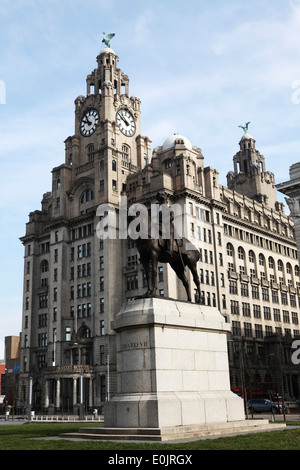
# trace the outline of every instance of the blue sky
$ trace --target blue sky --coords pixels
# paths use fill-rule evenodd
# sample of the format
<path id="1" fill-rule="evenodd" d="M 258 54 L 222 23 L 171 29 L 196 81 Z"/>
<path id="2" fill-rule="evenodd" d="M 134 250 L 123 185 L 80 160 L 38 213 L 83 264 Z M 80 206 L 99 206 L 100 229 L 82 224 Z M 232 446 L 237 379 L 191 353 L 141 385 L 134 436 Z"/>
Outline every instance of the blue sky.
<path id="1" fill-rule="evenodd" d="M 6 335 L 18 335 L 21 330 L 23 277 L 23 247 L 19 239 L 24 233 L 29 212 L 40 208 L 41 195 L 51 189 L 51 169 L 64 161 L 64 140 L 74 133 L 74 99 L 85 92 L 85 78 L 96 66 L 96 57 L 100 51 L 103 31 L 116 33 L 111 45 L 119 57 L 119 66 L 130 77 L 130 94 L 142 99 L 142 133 L 152 139 L 152 150 L 173 133 L 180 133 L 202 149 L 206 164 L 219 170 L 221 184 L 226 185 L 226 175 L 232 168 L 232 159 L 237 150 L 242 131 L 237 126 L 251 120 L 249 130 L 256 140 L 256 147 L 265 155 L 267 169 L 274 172 L 277 184 L 288 179 L 290 165 L 299 161 L 300 145 L 300 0 L 127 0 L 5 0 L 1 0 L 0 29 L 0 84 L 5 84 L 6 94 L 0 93 L 0 152 L 2 180 L 0 190 L 1 243 L 0 298 L 0 358 L 4 357 L 3 342 Z M 278 199 L 284 201 L 283 195 L 278 194 Z"/>

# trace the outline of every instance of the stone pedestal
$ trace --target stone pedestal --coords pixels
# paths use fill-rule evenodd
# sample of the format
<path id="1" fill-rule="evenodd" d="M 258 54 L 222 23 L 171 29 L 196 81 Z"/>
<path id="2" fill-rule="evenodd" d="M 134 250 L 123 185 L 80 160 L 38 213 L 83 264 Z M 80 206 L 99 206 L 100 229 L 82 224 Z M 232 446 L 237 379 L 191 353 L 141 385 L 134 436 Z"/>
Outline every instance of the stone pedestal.
<path id="1" fill-rule="evenodd" d="M 159 429 L 182 426 L 205 426 L 217 423 L 234 423 L 245 420 L 243 400 L 230 391 L 226 335 L 230 328 L 216 308 L 160 298 L 149 298 L 127 303 L 117 315 L 113 327 L 117 333 L 117 375 L 118 379 L 117 394 L 106 404 L 104 412 L 105 427 L 134 428 L 154 428 Z"/>

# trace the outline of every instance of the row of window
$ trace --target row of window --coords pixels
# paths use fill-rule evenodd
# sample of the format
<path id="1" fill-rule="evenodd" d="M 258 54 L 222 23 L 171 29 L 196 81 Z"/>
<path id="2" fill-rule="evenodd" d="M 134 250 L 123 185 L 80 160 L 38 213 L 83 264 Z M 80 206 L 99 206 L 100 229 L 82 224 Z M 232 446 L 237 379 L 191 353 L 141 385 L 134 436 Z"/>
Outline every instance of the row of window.
<path id="1" fill-rule="evenodd" d="M 290 304 L 293 308 L 297 306 L 297 299 L 295 294 L 289 294 L 286 292 L 280 292 L 277 290 L 271 290 L 271 299 L 273 303 L 279 303 L 280 299 L 282 304 L 286 305 Z M 229 293 L 235 295 L 239 295 L 239 294 L 243 297 L 249 297 L 249 291 L 250 291 L 248 283 L 240 283 L 240 292 L 238 289 L 238 282 L 234 280 L 229 280 Z M 265 301 L 270 301 L 270 292 L 269 288 L 264 288 L 263 286 L 260 290 L 260 287 L 256 285 L 251 285 L 251 295 L 253 299 L 261 299 Z M 300 296 L 298 299 L 299 307 L 300 305 Z"/>
<path id="2" fill-rule="evenodd" d="M 224 234 L 249 243 L 256 246 L 260 247 L 265 248 L 276 253 L 284 255 L 284 256 L 288 256 L 294 259 L 297 259 L 297 250 L 276 242 L 270 240 L 261 236 L 252 234 L 248 231 L 237 228 L 227 224 L 224 224 Z"/>
<path id="3" fill-rule="evenodd" d="M 261 252 L 258 256 L 258 262 L 259 266 L 266 268 L 268 263 L 269 269 L 273 271 L 277 270 L 279 272 L 289 274 L 293 274 L 298 277 L 300 276 L 300 270 L 299 265 L 295 265 L 294 271 L 291 264 L 292 263 L 287 262 L 285 266 L 284 265 L 283 260 L 279 259 L 276 264 L 273 257 L 269 255 L 267 262 L 265 257 Z M 247 261 L 251 264 L 255 264 L 257 268 L 256 256 L 253 250 L 249 250 L 248 257 L 243 247 L 238 247 L 237 254 L 239 260 L 243 261 Z M 231 243 L 227 243 L 226 248 L 227 252 L 227 256 L 235 259 L 235 251 L 233 246 Z"/>
<path id="4" fill-rule="evenodd" d="M 252 305 L 246 302 L 242 302 L 241 304 L 237 301 L 231 299 L 230 306 L 231 314 L 236 315 L 242 314 L 244 316 L 251 317 L 251 309 L 253 317 L 259 319 L 272 320 L 271 308 L 266 306 L 262 307 L 259 305 Z M 298 324 L 298 312 L 291 312 L 291 316 L 289 310 L 282 310 L 282 318 L 281 315 L 281 311 L 277 308 L 273 308 L 273 320 L 277 322 L 289 323 Z"/>
<path id="5" fill-rule="evenodd" d="M 246 338 L 253 338 L 262 339 L 265 337 L 270 336 L 274 334 L 282 335 L 283 332 L 281 327 L 276 327 L 273 330 L 273 326 L 264 326 L 264 327 L 260 324 L 255 324 L 253 332 L 253 324 L 246 322 L 243 323 L 243 332 L 241 322 L 237 321 L 232 321 L 232 334 L 235 336 L 242 336 L 242 335 Z M 291 330 L 288 328 L 284 328 L 284 335 L 291 335 Z M 293 330 L 294 337 L 300 336 L 300 330 Z"/>

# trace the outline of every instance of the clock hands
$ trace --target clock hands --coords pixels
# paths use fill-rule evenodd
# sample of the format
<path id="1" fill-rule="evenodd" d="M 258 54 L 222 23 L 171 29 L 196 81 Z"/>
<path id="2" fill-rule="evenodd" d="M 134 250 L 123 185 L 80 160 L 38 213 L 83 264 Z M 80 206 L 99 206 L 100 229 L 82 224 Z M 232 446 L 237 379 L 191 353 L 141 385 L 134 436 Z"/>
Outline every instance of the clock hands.
<path id="1" fill-rule="evenodd" d="M 122 119 L 127 126 L 131 125 L 130 124 L 127 120 L 123 115 L 124 114 L 119 113 L 120 118 Z"/>

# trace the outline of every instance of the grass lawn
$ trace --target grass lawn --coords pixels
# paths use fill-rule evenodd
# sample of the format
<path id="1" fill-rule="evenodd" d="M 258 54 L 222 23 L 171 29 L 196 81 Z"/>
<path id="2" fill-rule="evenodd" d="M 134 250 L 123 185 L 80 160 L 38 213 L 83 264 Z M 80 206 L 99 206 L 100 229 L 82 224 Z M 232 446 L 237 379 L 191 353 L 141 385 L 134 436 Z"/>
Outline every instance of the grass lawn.
<path id="1" fill-rule="evenodd" d="M 177 444 L 163 443 L 124 443 L 93 441 L 74 441 L 59 439 L 41 439 L 44 437 L 58 436 L 59 434 L 67 432 L 75 432 L 82 427 L 91 427 L 90 423 L 83 424 L 75 423 L 59 423 L 33 424 L 12 425 L 0 425 L 0 450 L 112 450 L 116 451 L 127 450 L 172 450 L 176 451 L 183 450 L 189 451 L 200 450 L 300 450 L 300 428 L 296 429 L 291 429 L 281 430 L 229 437 L 225 437 L 187 442 Z M 300 426 L 300 422 L 290 424 Z"/>

